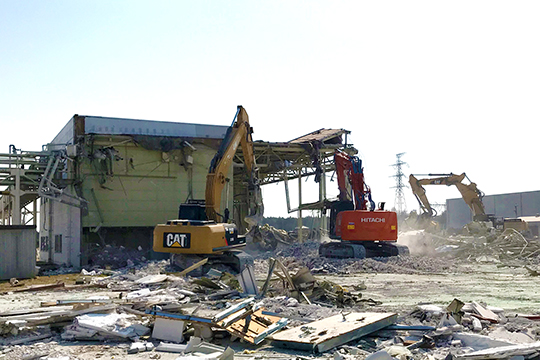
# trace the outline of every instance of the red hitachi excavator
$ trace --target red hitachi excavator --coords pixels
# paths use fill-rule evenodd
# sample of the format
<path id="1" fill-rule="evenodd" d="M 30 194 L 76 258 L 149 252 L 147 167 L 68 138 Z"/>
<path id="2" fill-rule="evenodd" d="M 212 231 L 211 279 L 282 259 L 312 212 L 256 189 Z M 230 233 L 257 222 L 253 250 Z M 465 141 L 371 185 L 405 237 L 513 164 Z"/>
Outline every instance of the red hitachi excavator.
<path id="1" fill-rule="evenodd" d="M 334 156 L 339 192 L 338 200 L 333 202 L 329 203 L 330 215 L 329 232 L 330 238 L 339 240 L 321 244 L 318 255 L 326 257 L 347 258 L 383 257 L 409 254 L 409 249 L 405 246 L 397 245 L 398 229 L 397 216 L 395 212 L 384 210 L 384 203 L 380 203 L 377 209 L 371 197 L 371 191 L 364 181 L 364 175 L 361 160 L 356 156 L 352 156 L 342 151 L 336 150 Z"/>

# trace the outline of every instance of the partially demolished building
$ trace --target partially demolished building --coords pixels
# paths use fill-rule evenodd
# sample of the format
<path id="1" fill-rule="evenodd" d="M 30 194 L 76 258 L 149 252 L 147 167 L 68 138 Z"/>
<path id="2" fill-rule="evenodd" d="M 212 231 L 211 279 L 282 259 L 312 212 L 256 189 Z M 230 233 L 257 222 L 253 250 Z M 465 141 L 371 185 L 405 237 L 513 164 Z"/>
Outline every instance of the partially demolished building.
<path id="1" fill-rule="evenodd" d="M 62 188 L 61 192 L 48 188 L 51 196 L 42 200 L 40 226 L 40 252 L 42 260 L 79 266 L 86 263 L 90 244 L 107 244 L 112 237 L 117 245 L 147 246 L 155 224 L 177 216 L 179 204 L 189 199 L 203 199 L 204 195 L 207 168 L 228 127 L 222 126 L 152 121 L 75 115 L 49 145 L 49 150 L 57 156 L 51 157 L 54 173 L 52 183 Z M 232 190 L 229 197 L 223 201 L 231 201 L 233 194 Z"/>
<path id="2" fill-rule="evenodd" d="M 19 197 L 18 201 L 35 205 L 29 213 L 34 221 L 39 217 L 39 254 L 42 261 L 78 267 L 90 263 L 92 254 L 103 250 L 103 246 L 112 245 L 144 249 L 149 258 L 158 258 L 162 255 L 150 251 L 154 225 L 177 217 L 179 204 L 191 199 L 204 199 L 208 167 L 227 131 L 227 126 L 74 115 L 50 144 L 34 157 L 30 166 L 36 169 L 36 173 L 29 183 L 33 186 L 26 194 L 29 200 Z M 285 180 L 288 199 L 288 181 L 297 178 L 301 193 L 301 179 L 313 175 L 320 186 L 319 201 L 313 204 L 302 204 L 301 195 L 298 201 L 299 206 L 292 209 L 288 200 L 289 214 L 295 212 L 299 214 L 300 229 L 302 209 L 324 210 L 326 195 L 324 173 L 333 170 L 333 153 L 338 148 L 355 154 L 355 149 L 347 143 L 347 129 L 322 129 L 288 142 L 278 143 L 255 141 L 254 149 L 262 185 Z M 232 168 L 230 181 L 222 198 L 222 207 L 232 208 L 231 218 L 241 227 L 242 215 L 246 195 L 242 175 L 243 154 L 237 151 Z M 0 198 L 2 202 L 2 224 L 8 224 L 17 212 L 12 204 L 16 199 L 4 195 Z M 41 199 L 38 217 L 35 203 L 37 198 Z"/>

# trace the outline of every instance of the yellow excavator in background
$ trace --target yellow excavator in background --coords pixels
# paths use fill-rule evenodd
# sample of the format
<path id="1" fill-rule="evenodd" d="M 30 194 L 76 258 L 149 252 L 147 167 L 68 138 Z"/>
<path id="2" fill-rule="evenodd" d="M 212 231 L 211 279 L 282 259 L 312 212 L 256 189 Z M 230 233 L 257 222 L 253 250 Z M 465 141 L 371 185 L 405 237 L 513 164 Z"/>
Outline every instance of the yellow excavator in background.
<path id="1" fill-rule="evenodd" d="M 160 224 L 155 227 L 153 237 L 153 250 L 157 252 L 171 253 L 171 259 L 173 263 L 184 268 L 203 258 L 208 258 L 209 263 L 223 263 L 231 266 L 238 272 L 242 271 L 245 265 L 254 262 L 250 255 L 238 250 L 246 245 L 246 235 L 239 235 L 237 225 L 229 222 L 230 212 L 228 208 L 220 209 L 223 190 L 229 181 L 228 174 L 232 167 L 233 158 L 239 145 L 243 151 L 244 164 L 248 193 L 248 213 L 245 219 L 252 232 L 262 221 L 263 213 L 262 195 L 253 150 L 252 128 L 250 127 L 248 114 L 242 106 L 238 106 L 235 118 L 210 165 L 206 183 L 205 200 L 192 200 L 180 206 L 178 219 L 169 221 L 165 224 Z"/>
<path id="2" fill-rule="evenodd" d="M 472 213 L 474 221 L 488 221 L 490 217 L 486 214 L 482 200 L 484 193 L 478 189 L 476 184 L 469 179 L 465 173 L 458 175 L 451 173 L 449 174 L 426 174 L 430 178 L 417 179 L 412 173 L 409 178 L 409 183 L 413 192 L 419 203 L 422 211 L 421 218 L 430 218 L 437 215 L 436 211 L 432 207 L 427 198 L 423 185 L 437 185 L 456 186 Z M 465 178 L 471 183 L 469 184 L 462 183 Z"/>
<path id="3" fill-rule="evenodd" d="M 430 178 L 418 179 L 411 174 L 409 178 L 409 183 L 414 194 L 420 205 L 422 212 L 419 216 L 419 220 L 424 228 L 429 229 L 437 228 L 439 226 L 433 224 L 432 217 L 437 215 L 436 211 L 431 206 L 427 198 L 423 185 L 437 185 L 456 186 L 460 192 L 464 201 L 470 208 L 473 218 L 473 223 L 468 224 L 469 228 L 472 224 L 479 224 L 483 222 L 491 222 L 491 225 L 498 229 L 506 230 L 508 228 L 512 228 L 518 231 L 523 232 L 529 231 L 528 224 L 519 218 L 509 218 L 497 219 L 493 214 L 487 214 L 482 200 L 484 193 L 478 189 L 476 183 L 470 181 L 465 173 L 458 175 L 450 173 L 451 174 L 426 174 Z M 464 178 L 468 180 L 469 184 L 463 183 Z"/>

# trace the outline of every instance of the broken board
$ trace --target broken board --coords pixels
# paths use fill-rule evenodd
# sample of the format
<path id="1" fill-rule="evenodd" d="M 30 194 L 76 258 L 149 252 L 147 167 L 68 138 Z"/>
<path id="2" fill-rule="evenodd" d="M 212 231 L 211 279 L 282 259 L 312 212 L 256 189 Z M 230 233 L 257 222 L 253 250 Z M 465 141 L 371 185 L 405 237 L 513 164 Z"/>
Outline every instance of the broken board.
<path id="1" fill-rule="evenodd" d="M 321 353 L 384 328 L 395 323 L 397 319 L 397 314 L 393 313 L 344 313 L 323 319 L 290 329 L 279 332 L 269 337 L 273 342 L 273 344 L 280 347 Z"/>
<path id="2" fill-rule="evenodd" d="M 225 328 L 226 330 L 233 335 L 241 338 L 252 344 L 258 344 L 269 335 L 279 330 L 287 324 L 287 320 L 276 316 L 268 315 L 263 315 L 264 308 L 261 308 L 252 313 L 247 312 L 239 318 L 239 312 L 233 314 L 224 320 L 226 322 L 230 319 L 235 321 Z"/>
<path id="3" fill-rule="evenodd" d="M 457 359 L 470 360 L 477 360 L 500 359 L 507 359 L 518 356 L 522 356 L 526 358 L 532 355 L 537 353 L 540 349 L 540 342 L 533 342 L 535 343 L 523 344 L 518 344 L 485 349 L 464 354 L 460 354 L 456 356 Z"/>

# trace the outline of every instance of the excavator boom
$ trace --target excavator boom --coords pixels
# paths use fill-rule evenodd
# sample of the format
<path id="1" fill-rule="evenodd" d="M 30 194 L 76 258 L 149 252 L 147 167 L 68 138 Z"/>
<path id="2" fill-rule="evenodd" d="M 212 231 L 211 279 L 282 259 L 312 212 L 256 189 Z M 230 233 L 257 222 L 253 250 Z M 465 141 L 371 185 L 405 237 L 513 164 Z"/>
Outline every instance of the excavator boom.
<path id="1" fill-rule="evenodd" d="M 362 165 L 362 161 L 358 157 L 349 155 L 342 151 L 336 150 L 334 157 L 339 193 L 338 197 L 340 201 L 352 201 L 355 210 L 367 210 L 367 197 L 370 191 L 364 181 L 364 177 Z M 352 195 L 348 193 L 347 179 L 351 189 Z"/>
<path id="2" fill-rule="evenodd" d="M 223 190 L 229 180 L 227 177 L 235 154 L 240 144 L 244 157 L 244 169 L 248 179 L 248 187 L 257 193 L 247 198 L 252 199 L 257 198 L 255 209 L 257 215 L 261 215 L 260 187 L 257 176 L 253 148 L 252 129 L 249 123 L 249 118 L 247 112 L 242 106 L 238 106 L 233 124 L 228 130 L 220 148 L 212 160 L 207 177 L 205 197 L 206 205 L 207 219 L 216 221 L 223 220 L 224 215 L 220 213 L 221 198 Z"/>

